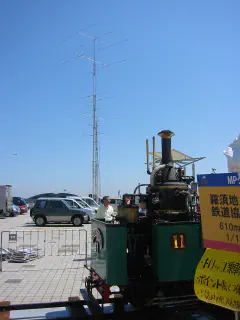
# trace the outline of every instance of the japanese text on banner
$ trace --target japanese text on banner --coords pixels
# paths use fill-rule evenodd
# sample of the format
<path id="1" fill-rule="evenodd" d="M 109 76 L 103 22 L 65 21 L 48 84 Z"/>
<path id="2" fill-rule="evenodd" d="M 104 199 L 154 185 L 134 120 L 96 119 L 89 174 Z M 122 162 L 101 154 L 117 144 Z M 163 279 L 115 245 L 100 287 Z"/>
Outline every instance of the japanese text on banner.
<path id="1" fill-rule="evenodd" d="M 206 248 L 212 248 L 237 252 L 240 252 L 240 185 L 233 186 L 232 184 L 224 185 L 220 178 L 216 175 L 211 175 L 210 178 L 208 174 L 204 176 L 205 180 L 203 185 L 202 179 L 199 178 L 199 183 L 200 203 L 202 220 L 204 244 Z M 222 174 L 218 175 L 227 178 L 228 174 Z M 209 178 L 210 182 L 206 183 L 207 182 Z M 214 185 L 214 178 L 216 182 Z M 219 181 L 219 186 L 217 185 Z"/>
<path id="2" fill-rule="evenodd" d="M 197 268 L 194 281 L 194 286 L 195 292 L 198 298 L 203 301 L 224 307 L 236 311 L 240 311 L 240 255 L 239 253 L 223 251 L 221 250 L 207 249 L 204 254 Z"/>

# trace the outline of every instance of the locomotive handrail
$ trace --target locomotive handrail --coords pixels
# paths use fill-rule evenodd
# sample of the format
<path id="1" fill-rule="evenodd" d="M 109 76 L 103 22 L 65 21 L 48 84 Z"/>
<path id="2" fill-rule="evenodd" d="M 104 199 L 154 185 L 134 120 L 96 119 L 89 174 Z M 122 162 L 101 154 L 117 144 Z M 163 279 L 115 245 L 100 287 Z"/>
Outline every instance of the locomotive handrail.
<path id="1" fill-rule="evenodd" d="M 150 184 L 139 184 L 134 190 L 133 194 L 136 194 L 137 189 L 138 189 L 143 186 L 147 186 Z"/>

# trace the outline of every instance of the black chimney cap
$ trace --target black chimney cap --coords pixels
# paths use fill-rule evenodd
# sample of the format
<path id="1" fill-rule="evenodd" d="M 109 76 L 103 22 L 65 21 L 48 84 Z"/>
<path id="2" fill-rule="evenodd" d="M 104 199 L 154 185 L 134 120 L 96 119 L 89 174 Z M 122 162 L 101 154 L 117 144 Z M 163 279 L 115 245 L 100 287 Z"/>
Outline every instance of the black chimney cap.
<path id="1" fill-rule="evenodd" d="M 174 132 L 173 132 L 170 130 L 163 130 L 157 134 L 163 138 L 172 138 L 170 137 L 174 136 Z"/>

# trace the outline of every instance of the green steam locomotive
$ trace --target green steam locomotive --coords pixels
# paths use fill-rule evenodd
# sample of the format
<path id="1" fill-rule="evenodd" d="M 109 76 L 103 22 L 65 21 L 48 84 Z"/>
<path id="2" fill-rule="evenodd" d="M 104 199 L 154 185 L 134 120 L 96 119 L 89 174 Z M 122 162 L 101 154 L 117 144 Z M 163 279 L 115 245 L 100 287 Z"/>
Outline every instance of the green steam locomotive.
<path id="1" fill-rule="evenodd" d="M 201 222 L 196 220 L 189 204 L 190 195 L 189 190 L 190 183 L 194 181 L 194 177 L 186 176 L 184 168 L 176 166 L 172 158 L 171 145 L 171 138 L 175 134 L 167 129 L 158 133 L 162 140 L 162 155 L 160 165 L 156 166 L 155 145 L 154 137 L 153 164 L 153 171 L 149 171 L 149 161 L 148 140 L 146 141 L 147 153 L 147 171 L 150 176 L 150 183 L 146 185 L 146 192 L 142 195 L 138 185 L 133 194 L 125 194 L 113 223 L 107 223 L 103 220 L 92 219 L 92 252 L 90 274 L 85 283 L 87 290 L 91 291 L 95 287 L 100 293 L 104 302 L 108 302 L 113 292 L 113 288 L 118 287 L 118 295 L 135 306 L 152 305 L 168 301 L 176 297 L 188 300 L 195 299 L 193 287 L 194 273 L 204 251 L 201 226 Z M 139 210 L 139 204 L 143 211 Z"/>

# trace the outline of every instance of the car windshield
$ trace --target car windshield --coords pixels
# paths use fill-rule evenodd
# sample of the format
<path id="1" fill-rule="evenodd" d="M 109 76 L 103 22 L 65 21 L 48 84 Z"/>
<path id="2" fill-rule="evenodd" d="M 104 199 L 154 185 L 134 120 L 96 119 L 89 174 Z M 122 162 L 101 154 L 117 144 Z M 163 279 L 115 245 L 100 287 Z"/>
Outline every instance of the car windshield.
<path id="1" fill-rule="evenodd" d="M 94 207 L 99 205 L 97 205 L 97 204 L 93 199 L 89 198 L 83 198 L 83 200 L 89 205 Z"/>
<path id="2" fill-rule="evenodd" d="M 87 208 L 88 208 L 88 206 L 83 200 L 79 199 L 75 199 L 82 207 Z"/>
<path id="3" fill-rule="evenodd" d="M 26 205 L 26 201 L 24 199 L 20 198 L 15 198 L 14 196 L 13 200 L 13 204 L 18 206 L 22 206 Z"/>
<path id="4" fill-rule="evenodd" d="M 68 205 L 73 208 L 77 208 L 80 209 L 81 208 L 78 203 L 74 201 L 69 199 L 66 199 L 63 201 L 67 202 Z"/>

